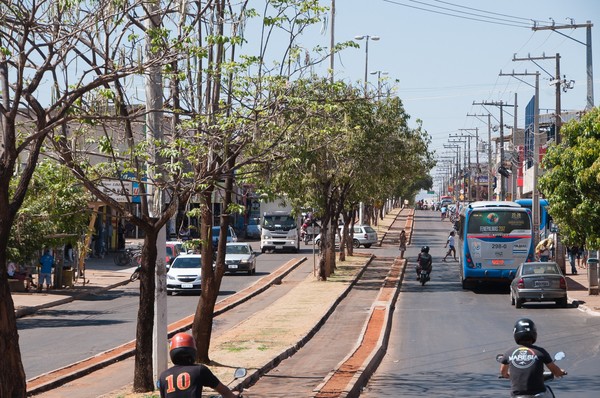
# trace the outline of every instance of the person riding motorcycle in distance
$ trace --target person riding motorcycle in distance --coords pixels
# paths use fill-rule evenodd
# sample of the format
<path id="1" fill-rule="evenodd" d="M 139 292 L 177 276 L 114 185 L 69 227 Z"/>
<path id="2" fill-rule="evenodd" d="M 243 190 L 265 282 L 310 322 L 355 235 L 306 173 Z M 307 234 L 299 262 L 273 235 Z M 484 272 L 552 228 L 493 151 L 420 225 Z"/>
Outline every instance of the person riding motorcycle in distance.
<path id="1" fill-rule="evenodd" d="M 195 342 L 192 336 L 186 333 L 177 333 L 171 340 L 169 344 L 169 354 L 174 366 L 161 373 L 158 383 L 161 398 L 177 398 L 200 397 L 204 386 L 210 387 L 217 391 L 224 398 L 235 398 L 239 396 L 235 394 L 216 377 L 209 368 L 201 364 L 195 364 L 196 356 L 196 347 Z"/>
<path id="2" fill-rule="evenodd" d="M 432 258 L 429 252 L 429 246 L 423 246 L 418 256 L 417 261 L 416 271 L 417 275 L 417 281 L 422 269 L 431 274 L 432 268 Z"/>
<path id="3" fill-rule="evenodd" d="M 544 363 L 556 378 L 567 374 L 564 370 L 558 367 L 553 361 L 552 357 L 544 348 L 534 345 L 537 338 L 537 330 L 533 321 L 524 317 L 516 322 L 513 331 L 514 340 L 519 345 L 510 349 L 504 354 L 500 367 L 501 377 L 511 379 L 511 397 L 526 395 L 530 396 L 543 393 L 547 391 L 544 381 Z"/>

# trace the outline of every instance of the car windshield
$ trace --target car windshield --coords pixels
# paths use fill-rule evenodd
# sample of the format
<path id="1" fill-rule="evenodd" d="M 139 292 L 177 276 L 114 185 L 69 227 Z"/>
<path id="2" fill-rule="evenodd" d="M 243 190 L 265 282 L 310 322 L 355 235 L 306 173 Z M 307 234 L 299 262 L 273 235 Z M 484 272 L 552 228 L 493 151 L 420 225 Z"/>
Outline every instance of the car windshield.
<path id="1" fill-rule="evenodd" d="M 366 233 L 370 233 L 377 232 L 370 226 L 365 226 L 364 229 Z"/>
<path id="2" fill-rule="evenodd" d="M 171 267 L 172 268 L 183 269 L 200 268 L 201 266 L 201 258 L 199 257 L 177 257 L 173 263 Z"/>
<path id="3" fill-rule="evenodd" d="M 531 275 L 552 274 L 558 274 L 559 270 L 555 264 L 549 264 L 527 264 L 523 266 L 522 275 Z"/>
<path id="4" fill-rule="evenodd" d="M 251 252 L 248 246 L 246 245 L 230 245 L 226 246 L 226 253 L 229 254 L 251 254 Z"/>
<path id="5" fill-rule="evenodd" d="M 250 219 L 249 220 L 248 225 L 259 225 L 260 223 L 260 219 L 256 218 L 252 218 Z"/>
<path id="6" fill-rule="evenodd" d="M 220 232 L 220 227 L 212 227 L 212 232 L 213 238 L 218 237 Z M 231 232 L 230 229 L 227 229 L 227 236 L 231 236 Z"/>

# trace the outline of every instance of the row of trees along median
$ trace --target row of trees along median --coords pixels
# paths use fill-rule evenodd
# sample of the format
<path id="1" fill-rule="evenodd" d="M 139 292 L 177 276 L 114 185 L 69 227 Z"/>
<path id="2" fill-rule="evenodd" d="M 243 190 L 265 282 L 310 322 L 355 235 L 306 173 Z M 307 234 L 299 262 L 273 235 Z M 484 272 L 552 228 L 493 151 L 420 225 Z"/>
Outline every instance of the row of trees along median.
<path id="1" fill-rule="evenodd" d="M 214 1 L 203 3 L 149 3 L 141 0 L 118 4 L 110 1 L 84 2 L 59 2 L 44 0 L 38 2 L 16 1 L 2 14 L 0 69 L 2 140 L 0 151 L 0 345 L 4 355 L 0 365 L 0 396 L 26 397 L 26 377 L 22 366 L 14 308 L 6 276 L 7 249 L 10 233 L 43 150 L 67 167 L 87 190 L 144 232 L 135 354 L 134 392 L 153 391 L 152 339 L 157 261 L 162 261 L 156 250 L 158 234 L 167 221 L 194 197 L 200 199 L 201 241 L 210 242 L 212 219 L 210 201 L 216 188 L 226 192 L 220 230 L 225 233 L 229 212 L 236 210 L 232 196 L 234 181 L 269 181 L 265 189 L 285 189 L 289 196 L 320 209 L 331 226 L 341 213 L 351 211 L 359 201 L 373 201 L 414 192 L 431 165 L 427 136 L 420 128 L 410 129 L 399 99 L 390 99 L 377 104 L 359 97 L 355 87 L 342 83 L 329 83 L 306 72 L 330 54 L 300 47 L 299 35 L 319 21 L 326 10 L 316 1 L 289 0 L 269 4 L 261 16 L 245 2 Z M 223 273 L 225 236 L 221 237 L 214 271 L 211 245 L 203 245 L 202 290 L 192 328 L 201 362 L 208 362 L 213 312 Z M 118 202 L 103 187 L 101 181 L 124 181 L 124 177 L 140 186 L 141 212 L 133 212 L 131 204 Z M 157 100 L 148 93 L 145 99 L 135 88 L 149 75 L 153 80 L 145 85 L 162 94 L 160 104 L 134 105 Z M 249 40 L 244 32 L 252 22 L 261 34 L 246 53 L 241 51 Z M 333 270 L 335 262 L 328 253 L 319 273 L 324 280 Z M 158 113 L 160 134 L 145 134 L 149 119 Z M 286 45 L 274 48 L 270 40 L 278 34 L 287 38 Z M 281 56 L 272 66 L 265 62 L 267 51 L 271 58 Z M 339 43 L 334 51 L 341 51 L 352 43 Z"/>

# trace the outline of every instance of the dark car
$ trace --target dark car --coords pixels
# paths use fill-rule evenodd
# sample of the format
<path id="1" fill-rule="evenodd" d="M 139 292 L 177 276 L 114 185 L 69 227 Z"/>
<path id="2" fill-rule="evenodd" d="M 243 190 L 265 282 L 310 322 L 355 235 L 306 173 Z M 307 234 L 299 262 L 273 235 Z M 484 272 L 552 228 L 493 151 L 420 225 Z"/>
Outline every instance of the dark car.
<path id="1" fill-rule="evenodd" d="M 246 238 L 249 239 L 260 239 L 261 235 L 260 224 L 260 218 L 250 218 L 246 227 Z"/>
<path id="2" fill-rule="evenodd" d="M 511 283 L 510 288 L 510 292 L 511 304 L 520 309 L 525 302 L 532 301 L 540 302 L 547 301 L 554 301 L 558 306 L 567 307 L 567 285 L 566 280 L 559 267 L 555 262 L 530 262 L 528 263 L 522 263 L 517 270 L 515 277 Z"/>

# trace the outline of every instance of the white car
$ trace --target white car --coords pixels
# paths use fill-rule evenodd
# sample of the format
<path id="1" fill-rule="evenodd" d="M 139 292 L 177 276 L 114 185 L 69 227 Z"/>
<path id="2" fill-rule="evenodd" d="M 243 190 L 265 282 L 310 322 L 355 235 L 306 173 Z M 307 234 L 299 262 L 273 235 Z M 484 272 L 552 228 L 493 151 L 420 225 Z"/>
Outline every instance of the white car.
<path id="1" fill-rule="evenodd" d="M 249 243 L 238 242 L 226 243 L 225 264 L 225 271 L 230 273 L 247 272 L 249 276 L 256 272 L 256 255 Z"/>
<path id="2" fill-rule="evenodd" d="M 201 254 L 181 254 L 175 258 L 169 267 L 166 275 L 167 279 L 167 294 L 170 295 L 174 292 L 201 292 Z"/>
<path id="3" fill-rule="evenodd" d="M 353 243 L 353 247 L 358 249 L 361 245 L 366 248 L 370 248 L 374 244 L 378 243 L 378 238 L 377 233 L 371 226 L 367 225 L 354 225 Z M 340 242 L 340 237 L 343 227 L 344 226 L 339 226 L 339 232 L 336 236 L 335 243 L 337 247 Z M 319 234 L 315 239 L 315 243 L 318 247 L 320 245 L 321 235 Z"/>

